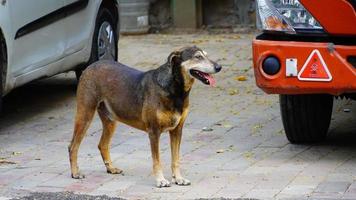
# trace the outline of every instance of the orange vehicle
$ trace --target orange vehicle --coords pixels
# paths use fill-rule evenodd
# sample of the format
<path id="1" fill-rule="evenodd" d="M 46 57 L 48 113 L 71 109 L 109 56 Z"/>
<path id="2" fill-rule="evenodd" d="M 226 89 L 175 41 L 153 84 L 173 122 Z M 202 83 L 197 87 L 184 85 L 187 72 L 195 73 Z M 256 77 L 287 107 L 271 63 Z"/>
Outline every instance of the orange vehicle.
<path id="1" fill-rule="evenodd" d="M 326 137 L 330 123 L 334 96 L 342 96 L 356 100 L 356 0 L 256 0 L 257 6 L 257 25 L 263 32 L 253 40 L 253 60 L 255 76 L 257 85 L 269 94 L 280 94 L 280 105 L 283 123 L 286 135 L 290 142 L 295 143 L 317 142 L 322 140 Z"/>

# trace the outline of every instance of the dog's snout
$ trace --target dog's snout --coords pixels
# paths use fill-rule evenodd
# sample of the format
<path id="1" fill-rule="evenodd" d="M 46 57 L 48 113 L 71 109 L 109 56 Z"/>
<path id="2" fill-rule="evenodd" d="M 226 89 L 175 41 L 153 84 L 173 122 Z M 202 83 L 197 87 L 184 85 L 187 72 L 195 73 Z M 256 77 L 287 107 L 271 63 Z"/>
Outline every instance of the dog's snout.
<path id="1" fill-rule="evenodd" d="M 216 72 L 220 72 L 222 68 L 222 66 L 218 64 L 215 64 L 214 67 Z"/>

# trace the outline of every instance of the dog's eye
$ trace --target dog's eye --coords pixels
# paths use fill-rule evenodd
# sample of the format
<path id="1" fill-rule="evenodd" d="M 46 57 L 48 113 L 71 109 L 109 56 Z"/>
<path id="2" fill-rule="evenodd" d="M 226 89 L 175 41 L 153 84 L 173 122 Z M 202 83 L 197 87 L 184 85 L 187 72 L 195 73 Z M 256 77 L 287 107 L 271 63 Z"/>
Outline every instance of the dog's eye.
<path id="1" fill-rule="evenodd" d="M 196 55 L 195 58 L 199 59 L 203 59 L 203 56 L 199 55 Z"/>

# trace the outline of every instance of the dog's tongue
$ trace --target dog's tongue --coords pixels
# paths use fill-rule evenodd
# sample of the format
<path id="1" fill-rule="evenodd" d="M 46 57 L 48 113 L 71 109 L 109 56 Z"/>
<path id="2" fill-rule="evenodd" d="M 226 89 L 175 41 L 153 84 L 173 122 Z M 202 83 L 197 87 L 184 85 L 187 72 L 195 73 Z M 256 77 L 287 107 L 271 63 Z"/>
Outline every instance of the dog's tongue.
<path id="1" fill-rule="evenodd" d="M 216 83 L 216 82 L 213 76 L 209 74 L 205 73 L 204 72 L 204 77 L 209 80 L 209 85 L 214 87 Z"/>

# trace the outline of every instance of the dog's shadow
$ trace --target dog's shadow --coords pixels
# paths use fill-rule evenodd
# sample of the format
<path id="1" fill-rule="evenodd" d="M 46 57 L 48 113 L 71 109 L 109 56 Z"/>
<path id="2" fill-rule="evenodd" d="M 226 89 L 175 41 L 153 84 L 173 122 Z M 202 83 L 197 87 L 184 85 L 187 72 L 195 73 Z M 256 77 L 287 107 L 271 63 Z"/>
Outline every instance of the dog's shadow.
<path id="1" fill-rule="evenodd" d="M 5 96 L 2 100 L 2 110 L 0 120 L 0 132 L 7 127 L 23 122 L 30 118 L 34 117 L 52 110 L 57 109 L 65 104 L 70 104 L 72 98 L 75 98 L 76 87 L 77 85 L 77 81 L 75 77 L 72 73 L 67 73 L 52 77 L 35 81 L 15 89 Z"/>

